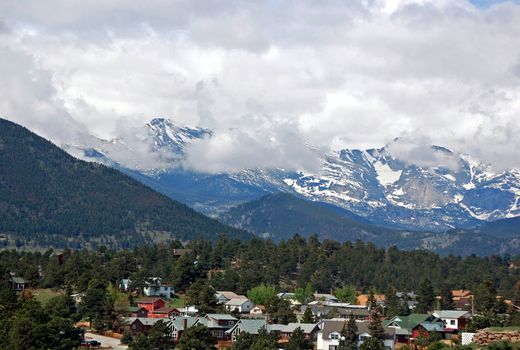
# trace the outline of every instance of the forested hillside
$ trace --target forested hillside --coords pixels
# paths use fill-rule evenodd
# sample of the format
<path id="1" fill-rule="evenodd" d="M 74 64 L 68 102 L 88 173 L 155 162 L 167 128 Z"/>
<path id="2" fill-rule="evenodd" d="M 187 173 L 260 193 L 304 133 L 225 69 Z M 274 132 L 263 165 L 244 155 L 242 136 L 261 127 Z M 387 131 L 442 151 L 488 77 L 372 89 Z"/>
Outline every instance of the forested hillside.
<path id="1" fill-rule="evenodd" d="M 85 162 L 74 158 L 48 141 L 20 126 L 0 118 L 0 233 L 16 239 L 19 245 L 28 240 L 44 245 L 83 246 L 86 242 L 120 246 L 126 246 L 149 239 L 168 239 L 175 238 L 183 240 L 198 238 L 215 239 L 220 232 L 233 237 L 251 237 L 249 233 L 229 227 L 196 212 L 185 205 L 172 200 L 150 189 L 120 172 L 99 164 Z"/>
<path id="2" fill-rule="evenodd" d="M 392 230 L 370 224 L 364 219 L 344 209 L 321 203 L 312 202 L 287 193 L 277 193 L 264 196 L 259 199 L 239 205 L 225 213 L 220 217 L 223 222 L 253 232 L 258 235 L 265 235 L 277 240 L 289 238 L 296 234 L 306 237 L 316 233 L 321 239 L 333 239 L 341 241 L 354 241 L 358 239 L 371 241 L 384 244 L 391 234 L 397 236 L 397 231 Z"/>

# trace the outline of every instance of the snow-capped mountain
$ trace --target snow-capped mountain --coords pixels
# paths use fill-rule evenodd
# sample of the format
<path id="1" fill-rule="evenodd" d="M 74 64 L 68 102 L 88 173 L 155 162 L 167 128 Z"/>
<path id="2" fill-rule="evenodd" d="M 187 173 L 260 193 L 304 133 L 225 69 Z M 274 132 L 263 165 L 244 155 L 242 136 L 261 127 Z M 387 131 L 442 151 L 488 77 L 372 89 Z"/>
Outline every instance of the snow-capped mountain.
<path id="1" fill-rule="evenodd" d="M 443 159 L 442 166 L 420 165 L 401 159 L 392 152 L 393 145 L 379 149 L 363 150 L 348 150 L 322 155 L 323 165 L 322 171 L 317 174 L 290 172 L 279 169 L 252 169 L 233 173 L 219 174 L 202 174 L 183 169 L 182 162 L 186 145 L 195 140 L 212 137 L 212 131 L 204 128 L 179 127 L 167 119 L 154 119 L 136 133 L 108 141 L 99 141 L 89 145 L 69 147 L 69 151 L 77 156 L 77 149 L 83 150 L 83 158 L 99 161 L 118 167 L 150 186 L 207 214 L 217 215 L 230 207 L 259 197 L 267 193 L 282 192 L 294 193 L 315 201 L 331 203 L 352 211 L 376 223 L 399 228 L 442 231 L 447 229 L 472 227 L 482 222 L 520 216 L 520 171 L 514 170 L 496 173 L 487 165 L 481 163 L 468 155 L 458 153 L 442 147 L 432 146 L 427 150 L 426 158 Z M 140 152 L 146 153 L 145 161 L 140 157 L 128 156 Z"/>

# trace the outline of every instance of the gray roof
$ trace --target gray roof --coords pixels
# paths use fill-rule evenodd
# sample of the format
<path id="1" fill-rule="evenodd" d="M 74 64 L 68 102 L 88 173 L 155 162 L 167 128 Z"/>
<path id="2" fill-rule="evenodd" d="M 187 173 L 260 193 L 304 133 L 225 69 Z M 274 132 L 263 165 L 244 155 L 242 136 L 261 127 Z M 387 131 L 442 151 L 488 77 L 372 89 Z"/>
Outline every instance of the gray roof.
<path id="1" fill-rule="evenodd" d="M 330 333 L 336 332 L 340 333 L 346 325 L 348 321 L 344 320 L 339 320 L 335 319 L 333 320 L 327 320 L 323 321 L 323 327 L 321 332 L 323 333 L 323 338 L 329 338 Z M 368 325 L 369 327 L 369 321 L 356 321 L 357 328 L 358 330 L 357 334 L 369 333 Z M 393 335 L 397 333 L 396 329 L 392 327 L 384 327 L 385 334 L 385 338 L 393 338 Z"/>
<path id="2" fill-rule="evenodd" d="M 470 313 L 467 311 L 446 310 L 440 310 L 438 311 L 434 311 L 433 315 L 439 318 L 443 318 L 456 319 L 463 317 L 469 317 Z"/>
<path id="3" fill-rule="evenodd" d="M 197 317 L 195 317 L 177 316 L 173 318 L 172 323 L 174 329 L 177 330 L 184 330 L 184 320 L 186 320 L 187 327 L 189 328 L 193 326 L 196 322 L 197 321 Z"/>
<path id="4" fill-rule="evenodd" d="M 28 283 L 24 278 L 20 277 L 11 277 L 11 281 L 14 283 L 20 284 L 24 284 Z"/>
<path id="5" fill-rule="evenodd" d="M 287 325 L 279 325 L 283 327 L 281 327 L 275 330 L 277 330 L 283 333 L 292 333 L 298 328 L 299 328 L 306 334 L 308 334 L 315 330 L 317 326 L 317 323 L 311 323 L 313 324 L 305 323 L 290 323 Z M 270 327 L 273 326 L 279 326 L 277 325 L 270 325 Z"/>
<path id="6" fill-rule="evenodd" d="M 147 326 L 151 326 L 160 321 L 162 321 L 167 323 L 171 322 L 168 319 L 164 318 L 141 318 L 129 317 L 131 318 L 126 318 L 124 319 L 124 323 L 131 324 L 137 320 L 142 323 L 142 324 Z"/>
<path id="7" fill-rule="evenodd" d="M 238 321 L 238 323 L 232 328 L 225 332 L 228 333 L 232 333 L 236 328 L 240 328 L 241 333 L 242 332 L 246 332 L 250 334 L 258 334 L 259 330 L 262 328 L 266 328 L 266 331 L 268 328 L 267 319 L 242 319 Z"/>
<path id="8" fill-rule="evenodd" d="M 234 306 L 240 306 L 249 301 L 249 299 L 245 298 L 234 298 L 225 303 L 225 305 Z"/>
<path id="9" fill-rule="evenodd" d="M 213 319 L 220 320 L 239 320 L 236 318 L 231 315 L 227 314 L 208 314 L 205 316 L 207 316 Z"/>

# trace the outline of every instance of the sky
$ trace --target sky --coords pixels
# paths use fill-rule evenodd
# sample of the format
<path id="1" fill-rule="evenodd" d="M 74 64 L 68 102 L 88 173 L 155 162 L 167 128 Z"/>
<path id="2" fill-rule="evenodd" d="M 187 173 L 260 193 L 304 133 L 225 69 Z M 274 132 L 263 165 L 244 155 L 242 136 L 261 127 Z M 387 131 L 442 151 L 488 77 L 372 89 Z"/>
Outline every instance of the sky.
<path id="1" fill-rule="evenodd" d="M 370 0 L 318 1 L 152 0 L 148 1 L 98 0 L 72 2 L 67 0 L 0 0 L 0 116 L 19 123 L 61 145 L 89 143 L 89 135 L 109 139 L 145 124 L 154 117 L 168 118 L 179 124 L 213 128 L 215 137 L 190 147 L 190 166 L 201 171 L 216 172 L 255 166 L 297 169 L 315 167 L 314 153 L 304 149 L 308 145 L 326 151 L 353 148 L 365 149 L 384 146 L 399 136 L 419 145 L 437 144 L 470 154 L 501 169 L 520 167 L 520 1 L 452 0 Z M 407 158 L 407 152 L 399 152 L 401 158 Z"/>

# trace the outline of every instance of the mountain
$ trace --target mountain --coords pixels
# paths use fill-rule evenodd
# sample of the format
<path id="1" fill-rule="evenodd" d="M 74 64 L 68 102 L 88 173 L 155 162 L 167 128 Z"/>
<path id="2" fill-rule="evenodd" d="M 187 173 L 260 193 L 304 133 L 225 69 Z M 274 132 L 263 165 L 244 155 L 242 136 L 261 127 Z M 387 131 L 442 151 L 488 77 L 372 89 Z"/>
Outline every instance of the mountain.
<path id="1" fill-rule="evenodd" d="M 255 200 L 240 205 L 229 210 L 220 217 L 222 221 L 230 225 L 253 232 L 258 235 L 272 238 L 276 240 L 287 239 L 296 234 L 305 237 L 315 234 L 321 239 L 331 239 L 341 241 L 339 242 L 361 240 L 385 247 L 394 246 L 404 249 L 414 249 L 421 248 L 435 251 L 443 255 L 477 255 L 510 254 L 514 255 L 520 253 L 520 232 L 515 224 L 516 219 L 508 219 L 486 224 L 473 230 L 451 230 L 445 233 L 439 232 L 412 232 L 404 230 L 390 229 L 371 224 L 364 219 L 344 209 L 311 201 L 286 193 L 276 193 L 267 195 Z"/>
<path id="2" fill-rule="evenodd" d="M 267 195 L 255 200 L 236 206 L 220 216 L 221 220 L 228 224 L 254 233 L 263 236 L 271 237 L 277 240 L 290 238 L 295 234 L 305 237 L 316 234 L 323 239 L 333 239 L 341 241 L 353 241 L 358 239 L 365 240 L 377 241 L 379 236 L 390 233 L 390 230 L 369 224 L 363 218 L 359 217 L 359 221 L 355 220 L 356 215 L 340 208 L 334 209 L 330 206 L 326 206 L 300 198 L 288 193 L 277 193 Z"/>
<path id="3" fill-rule="evenodd" d="M 66 146 L 68 151 L 89 160 L 95 160 L 118 168 L 147 185 L 208 215 L 218 216 L 235 206 L 261 197 L 267 194 L 281 192 L 291 193 L 318 202 L 327 203 L 350 211 L 373 223 L 391 228 L 440 232 L 458 228 L 469 229 L 486 222 L 520 216 L 520 170 L 496 172 L 489 166 L 469 156 L 438 146 L 432 146 L 422 150 L 418 161 L 408 160 L 397 152 L 406 140 L 398 139 L 383 148 L 364 150 L 345 149 L 341 151 L 321 154 L 323 166 L 319 173 L 293 172 L 280 169 L 248 169 L 241 171 L 217 174 L 204 174 L 185 169 L 183 165 L 187 146 L 192 142 L 212 137 L 213 131 L 203 128 L 179 127 L 169 120 L 158 117 L 138 131 L 138 137 L 127 136 L 105 141 L 98 141 L 85 145 Z M 152 162 L 136 164 L 123 155 L 135 152 L 144 146 Z"/>
<path id="4" fill-rule="evenodd" d="M 251 234 L 222 224 L 216 220 L 208 218 L 188 207 L 150 189 L 132 178 L 99 163 L 90 163 L 74 158 L 50 142 L 22 127 L 6 120 L 0 119 L 0 196 L 0 233 L 14 240 L 50 246 L 80 246 L 102 244 L 117 246 L 128 246 L 150 240 L 178 239 L 183 240 L 198 238 L 214 239 L 221 233 L 234 237 L 249 238 Z"/>

